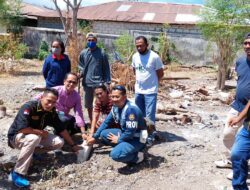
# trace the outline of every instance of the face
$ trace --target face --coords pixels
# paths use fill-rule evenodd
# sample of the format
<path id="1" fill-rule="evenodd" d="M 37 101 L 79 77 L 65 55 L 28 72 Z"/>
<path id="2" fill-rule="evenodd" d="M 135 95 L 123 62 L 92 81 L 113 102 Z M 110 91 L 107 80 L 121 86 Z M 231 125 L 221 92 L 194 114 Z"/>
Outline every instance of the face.
<path id="1" fill-rule="evenodd" d="M 97 39 L 92 37 L 88 37 L 90 38 L 87 38 L 87 42 L 97 42 Z"/>
<path id="2" fill-rule="evenodd" d="M 59 42 L 55 41 L 52 43 L 52 49 L 58 50 L 59 52 L 60 54 L 61 52 L 61 48 Z"/>
<path id="3" fill-rule="evenodd" d="M 57 99 L 57 96 L 53 95 L 55 94 L 50 93 L 43 95 L 41 99 L 41 104 L 44 111 L 50 111 L 55 107 Z"/>
<path id="4" fill-rule="evenodd" d="M 77 77 L 75 75 L 69 74 L 67 78 L 67 79 L 64 80 L 64 86 L 67 92 L 68 91 L 70 92 L 74 90 L 77 85 Z"/>
<path id="5" fill-rule="evenodd" d="M 142 54 L 146 52 L 147 50 L 148 44 L 145 43 L 143 39 L 139 39 L 135 41 L 135 45 L 137 49 L 138 52 Z"/>
<path id="6" fill-rule="evenodd" d="M 244 50 L 249 58 L 250 56 L 250 37 L 249 39 L 245 39 L 243 44 Z"/>
<path id="7" fill-rule="evenodd" d="M 96 98 L 101 102 L 104 102 L 107 98 L 108 95 L 106 91 L 105 91 L 101 88 L 96 88 L 95 91 Z"/>
<path id="8" fill-rule="evenodd" d="M 123 107 L 125 103 L 127 98 L 126 95 L 122 95 L 121 91 L 117 90 L 112 90 L 111 98 L 112 98 L 113 105 L 117 106 L 117 107 L 121 108 Z"/>

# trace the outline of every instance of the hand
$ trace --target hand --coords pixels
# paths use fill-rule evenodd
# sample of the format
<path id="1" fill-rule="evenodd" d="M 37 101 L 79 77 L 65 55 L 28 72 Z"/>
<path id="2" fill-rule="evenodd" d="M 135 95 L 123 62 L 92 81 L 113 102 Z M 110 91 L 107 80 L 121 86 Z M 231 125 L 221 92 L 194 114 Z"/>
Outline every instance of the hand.
<path id="1" fill-rule="evenodd" d="M 76 145 L 72 146 L 72 148 L 73 152 L 77 152 L 82 149 L 82 147 L 78 145 Z"/>
<path id="2" fill-rule="evenodd" d="M 95 138 L 92 137 L 88 137 L 87 140 L 87 144 L 90 145 L 94 144 L 95 142 Z"/>
<path id="3" fill-rule="evenodd" d="M 238 122 L 239 124 L 239 120 L 238 117 L 233 117 L 229 119 L 228 122 L 228 126 L 232 127 L 232 126 L 237 124 Z"/>
<path id="4" fill-rule="evenodd" d="M 42 130 L 40 130 L 40 134 L 39 135 L 43 138 L 41 139 L 46 139 L 48 136 L 48 131 Z"/>
<path id="5" fill-rule="evenodd" d="M 82 135 L 82 139 L 85 140 L 89 137 L 84 133 Z"/>
<path id="6" fill-rule="evenodd" d="M 109 133 L 108 138 L 112 143 L 117 144 L 118 142 L 118 140 L 120 136 L 119 132 L 117 136 L 111 133 Z"/>

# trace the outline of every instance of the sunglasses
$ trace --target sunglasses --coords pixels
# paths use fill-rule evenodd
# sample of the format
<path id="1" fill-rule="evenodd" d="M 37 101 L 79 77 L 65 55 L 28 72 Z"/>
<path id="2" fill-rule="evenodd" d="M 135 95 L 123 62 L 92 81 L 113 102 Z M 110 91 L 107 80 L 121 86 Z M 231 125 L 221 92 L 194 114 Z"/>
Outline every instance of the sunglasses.
<path id="1" fill-rule="evenodd" d="M 243 44 L 245 45 L 249 45 L 250 47 L 250 42 L 244 42 Z"/>
<path id="2" fill-rule="evenodd" d="M 111 89 L 114 90 L 118 90 L 124 93 L 126 93 L 126 91 L 125 87 L 121 85 L 116 85 L 118 86 L 115 86 Z"/>
<path id="3" fill-rule="evenodd" d="M 77 84 L 77 81 L 72 81 L 71 80 L 67 81 L 68 83 Z"/>

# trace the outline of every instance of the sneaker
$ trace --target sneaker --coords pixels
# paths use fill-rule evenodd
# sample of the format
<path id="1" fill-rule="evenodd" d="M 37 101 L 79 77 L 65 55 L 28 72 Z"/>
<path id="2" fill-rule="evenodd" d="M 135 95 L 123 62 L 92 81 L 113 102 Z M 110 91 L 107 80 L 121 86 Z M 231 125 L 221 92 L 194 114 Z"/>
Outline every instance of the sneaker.
<path id="1" fill-rule="evenodd" d="M 214 162 L 216 166 L 216 167 L 221 168 L 232 168 L 232 164 L 230 160 L 219 160 L 221 161 L 216 161 Z"/>
<path id="2" fill-rule="evenodd" d="M 227 179 L 232 180 L 233 178 L 233 172 L 231 171 L 226 177 Z"/>
<path id="3" fill-rule="evenodd" d="M 144 153 L 142 152 L 138 152 L 138 159 L 136 163 L 136 164 L 141 163 L 144 159 Z"/>
<path id="4" fill-rule="evenodd" d="M 26 179 L 21 175 L 13 171 L 13 172 L 10 173 L 8 180 L 13 182 L 14 185 L 21 188 L 25 188 L 29 186 L 30 184 L 28 180 Z"/>

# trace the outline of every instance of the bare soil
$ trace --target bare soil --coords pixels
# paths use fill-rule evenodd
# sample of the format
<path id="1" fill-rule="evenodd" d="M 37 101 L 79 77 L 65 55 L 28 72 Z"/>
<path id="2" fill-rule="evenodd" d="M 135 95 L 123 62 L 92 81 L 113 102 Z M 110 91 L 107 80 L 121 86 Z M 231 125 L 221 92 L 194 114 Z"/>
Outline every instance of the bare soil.
<path id="1" fill-rule="evenodd" d="M 76 164 L 76 155 L 70 152 L 56 153 L 51 153 L 47 155 L 40 161 L 34 160 L 29 170 L 28 177 L 31 183 L 30 189 L 80 189 L 109 190 L 113 189 L 120 190 L 141 190 L 153 190 L 225 190 L 231 188 L 231 181 L 227 180 L 226 176 L 230 171 L 230 169 L 219 169 L 215 167 L 214 161 L 223 158 L 223 154 L 224 148 L 221 140 L 221 136 L 224 120 L 230 107 L 218 99 L 210 97 L 218 96 L 219 92 L 214 90 L 216 83 L 216 74 L 215 70 L 206 68 L 198 69 L 177 69 L 167 70 L 165 74 L 170 77 L 190 77 L 190 79 L 174 81 L 164 80 L 161 84 L 159 99 L 159 104 L 168 107 L 175 107 L 186 113 L 177 113 L 178 116 L 186 115 L 189 119 L 187 122 L 174 115 L 168 115 L 169 120 L 161 121 L 157 121 L 156 126 L 164 140 L 147 149 L 145 159 L 141 164 L 130 166 L 112 161 L 109 156 L 111 148 L 103 145 L 96 145 L 92 155 L 90 159 L 82 164 Z M 7 131 L 17 112 L 21 105 L 32 98 L 37 92 L 31 89 L 38 85 L 42 86 L 45 84 L 41 73 L 42 62 L 34 60 L 24 60 L 23 64 L 18 66 L 18 71 L 12 74 L 0 74 L 0 98 L 4 103 L 7 108 L 7 116 L 0 119 L 0 148 L 5 154 L 0 160 L 0 189 L 17 189 L 8 180 L 8 174 L 11 169 L 18 154 L 18 150 L 10 149 L 7 145 Z M 171 98 L 169 95 L 173 88 L 184 93 L 180 98 Z M 205 88 L 210 95 L 204 96 L 196 92 L 200 88 Z M 188 101 L 190 105 L 184 108 L 179 108 L 184 101 Z"/>

